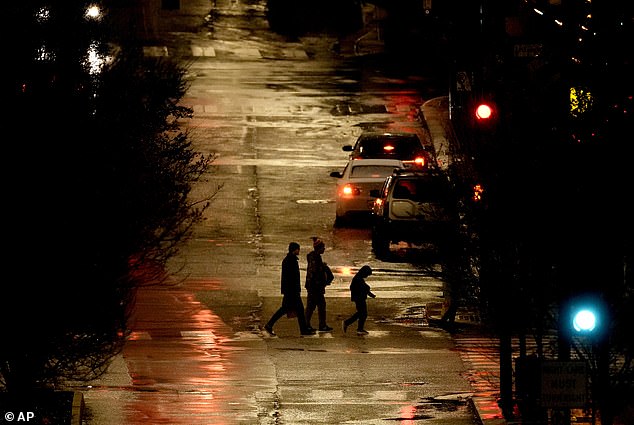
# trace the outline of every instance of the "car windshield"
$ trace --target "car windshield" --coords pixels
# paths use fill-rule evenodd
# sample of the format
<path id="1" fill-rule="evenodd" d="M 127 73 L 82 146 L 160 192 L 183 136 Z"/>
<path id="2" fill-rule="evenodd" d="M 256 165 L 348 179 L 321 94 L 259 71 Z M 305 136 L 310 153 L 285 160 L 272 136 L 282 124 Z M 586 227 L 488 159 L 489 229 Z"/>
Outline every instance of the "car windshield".
<path id="1" fill-rule="evenodd" d="M 448 187 L 441 179 L 401 179 L 395 185 L 393 194 L 393 198 L 398 199 L 408 199 L 417 202 L 441 202 L 447 199 L 448 193 Z"/>
<path id="2" fill-rule="evenodd" d="M 395 168 L 399 168 L 392 165 L 361 165 L 359 166 L 354 166 L 351 170 L 350 177 L 359 178 L 384 178 L 388 176 L 393 172 Z"/>
<path id="3" fill-rule="evenodd" d="M 390 136 L 382 135 L 380 136 L 374 136 L 362 139 L 358 143 L 355 150 L 355 154 L 359 157 L 364 158 L 387 158 L 412 159 L 424 149 L 420 141 L 415 135 L 409 136 Z"/>

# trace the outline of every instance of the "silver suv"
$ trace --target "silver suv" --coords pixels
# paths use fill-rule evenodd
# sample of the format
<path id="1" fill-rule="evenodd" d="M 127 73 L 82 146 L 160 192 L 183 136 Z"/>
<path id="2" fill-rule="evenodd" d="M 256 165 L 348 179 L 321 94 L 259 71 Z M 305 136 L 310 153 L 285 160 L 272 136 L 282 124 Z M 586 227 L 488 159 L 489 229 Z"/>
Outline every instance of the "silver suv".
<path id="1" fill-rule="evenodd" d="M 372 246 L 378 258 L 389 254 L 391 243 L 407 242 L 411 244 L 436 243 L 441 242 L 452 231 L 455 224 L 455 203 L 450 183 L 445 173 L 438 170 L 415 171 L 406 169 L 396 171 L 386 179 L 381 190 L 371 193 L 376 199 L 372 207 L 371 217 L 372 223 Z"/>

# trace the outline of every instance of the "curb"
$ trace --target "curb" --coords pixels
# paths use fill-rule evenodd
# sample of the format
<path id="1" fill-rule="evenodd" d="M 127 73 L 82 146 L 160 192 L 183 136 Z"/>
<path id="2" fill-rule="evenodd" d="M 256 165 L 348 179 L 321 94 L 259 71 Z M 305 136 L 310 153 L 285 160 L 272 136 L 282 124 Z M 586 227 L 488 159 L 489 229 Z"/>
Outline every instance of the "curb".
<path id="1" fill-rule="evenodd" d="M 449 99 L 447 95 L 427 100 L 421 107 L 421 113 L 428 130 L 436 155 L 437 166 L 445 171 L 451 163 L 450 147 L 452 142 L 451 124 L 449 116 Z M 477 388 L 478 383 L 471 382 L 474 393 L 469 399 L 469 404 L 481 425 L 506 425 L 507 423 L 498 404 L 499 383 L 493 390 L 487 383 L 488 388 L 484 386 Z M 478 316 L 468 311 L 458 311 L 453 325 L 456 329 L 460 327 L 476 327 L 480 325 Z M 439 322 L 442 310 L 442 305 L 434 305 L 432 309 L 434 310 L 433 318 Z M 478 371 L 474 369 L 474 377 Z"/>
<path id="2" fill-rule="evenodd" d="M 75 391 L 73 395 L 72 405 L 71 410 L 71 425 L 81 425 L 84 414 L 85 405 L 83 393 L 81 392 Z"/>
<path id="3" fill-rule="evenodd" d="M 474 396 L 468 398 L 468 403 L 474 414 L 481 425 L 506 425 L 507 423 L 505 419 L 497 416 L 499 413 L 499 408 L 497 408 L 497 402 L 496 405 L 497 411 L 491 408 L 490 413 L 485 413 L 489 411 L 488 409 L 483 409 L 481 402 L 483 402 L 482 397 Z M 489 402 L 488 398 L 486 401 Z"/>

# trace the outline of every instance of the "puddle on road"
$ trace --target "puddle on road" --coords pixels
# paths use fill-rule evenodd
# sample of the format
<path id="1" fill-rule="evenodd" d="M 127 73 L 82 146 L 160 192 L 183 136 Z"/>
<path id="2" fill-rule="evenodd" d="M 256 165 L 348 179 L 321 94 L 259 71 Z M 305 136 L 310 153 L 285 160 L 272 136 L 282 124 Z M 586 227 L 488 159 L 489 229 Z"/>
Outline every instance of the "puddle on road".
<path id="1" fill-rule="evenodd" d="M 386 322 L 392 321 L 393 323 L 409 326 L 424 327 L 428 327 L 429 325 L 427 307 L 425 306 L 412 306 L 407 308 L 404 312 L 395 316 L 393 320 L 386 320 Z"/>
<path id="2" fill-rule="evenodd" d="M 385 418 L 386 421 L 407 421 L 420 420 L 437 419 L 441 416 L 458 413 L 463 414 L 470 409 L 468 402 L 468 398 L 461 394 L 441 397 L 430 397 L 423 399 L 415 405 L 405 406 L 401 409 L 401 416 L 393 418 Z"/>

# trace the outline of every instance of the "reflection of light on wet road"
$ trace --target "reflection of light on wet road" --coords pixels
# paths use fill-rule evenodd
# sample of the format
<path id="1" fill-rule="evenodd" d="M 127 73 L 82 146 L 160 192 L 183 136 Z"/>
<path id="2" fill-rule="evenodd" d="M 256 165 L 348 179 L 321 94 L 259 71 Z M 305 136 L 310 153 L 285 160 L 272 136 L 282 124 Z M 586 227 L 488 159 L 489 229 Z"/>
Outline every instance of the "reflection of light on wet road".
<path id="1" fill-rule="evenodd" d="M 343 390 L 311 390 L 310 395 L 310 399 L 320 401 L 325 401 L 339 399 L 344 399 L 344 394 Z"/>
<path id="2" fill-rule="evenodd" d="M 334 200 L 324 199 L 300 199 L 296 200 L 296 203 L 301 204 L 325 204 L 334 202 Z"/>
<path id="3" fill-rule="evenodd" d="M 349 267 L 341 267 L 340 272 L 342 275 L 346 276 L 350 276 L 354 273 L 352 273 L 352 269 Z"/>
<path id="4" fill-rule="evenodd" d="M 406 392 L 400 391 L 375 391 L 373 394 L 373 398 L 380 400 L 384 400 L 399 401 L 406 400 L 407 396 Z"/>
<path id="5" fill-rule="evenodd" d="M 400 410 L 400 417 L 401 419 L 400 424 L 403 425 L 413 425 L 414 423 L 414 419 L 416 416 L 416 410 L 415 406 L 409 405 L 405 405 L 407 406 L 403 406 Z"/>
<path id="6" fill-rule="evenodd" d="M 218 424 L 230 423 L 227 419 L 253 412 L 252 407 L 244 405 L 236 391 L 227 390 L 235 383 L 236 370 L 240 370 L 244 361 L 239 358 L 242 350 L 233 343 L 235 336 L 227 325 L 216 315 L 196 300 L 195 295 L 184 289 L 153 287 L 141 289 L 137 295 L 136 307 L 131 326 L 132 332 L 123 353 L 134 388 L 134 397 L 125 405 L 126 425 L 168 423 L 173 425 Z"/>
<path id="7" fill-rule="evenodd" d="M 213 166 L 248 166 L 289 167 L 333 167 L 342 168 L 345 164 L 345 160 L 303 159 L 294 157 L 290 159 L 258 159 L 224 156 L 218 156 L 213 162 Z"/>

